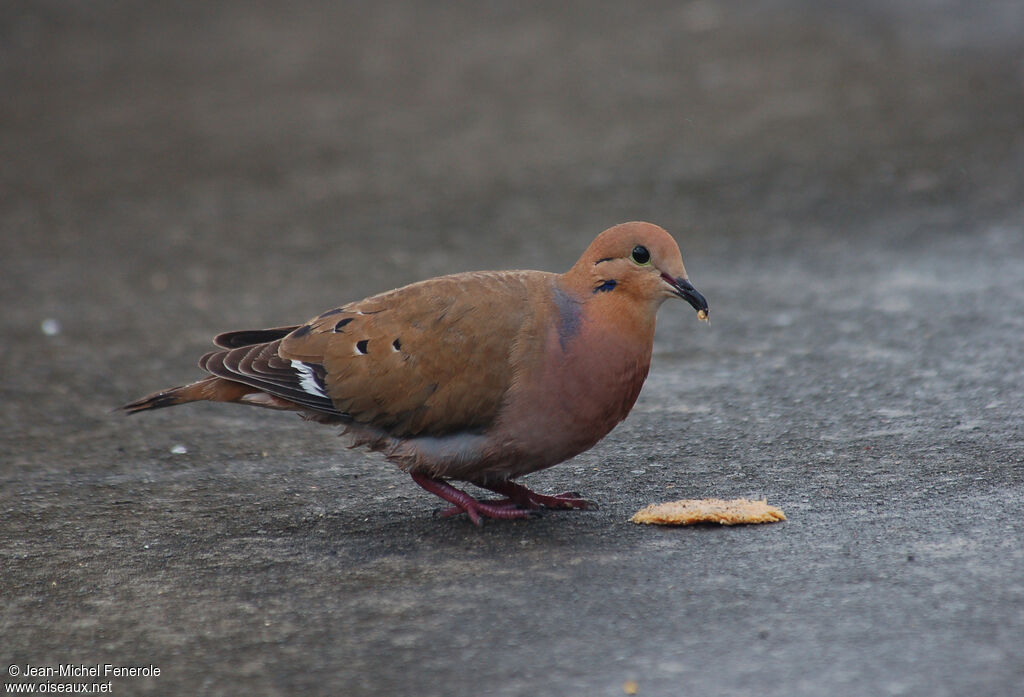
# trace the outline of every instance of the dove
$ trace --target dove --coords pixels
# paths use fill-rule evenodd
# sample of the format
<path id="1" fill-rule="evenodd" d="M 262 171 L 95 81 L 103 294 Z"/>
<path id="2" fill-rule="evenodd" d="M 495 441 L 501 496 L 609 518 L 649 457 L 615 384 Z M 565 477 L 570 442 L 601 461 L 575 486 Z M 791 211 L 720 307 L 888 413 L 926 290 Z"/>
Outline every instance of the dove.
<path id="1" fill-rule="evenodd" d="M 213 340 L 218 349 L 201 357 L 198 366 L 209 374 L 196 382 L 156 392 L 120 407 L 129 414 L 199 401 L 226 402 L 296 412 L 310 421 L 341 426 L 351 445 L 377 452 L 409 474 L 415 483 L 449 503 L 442 516 L 465 514 L 478 526 L 485 519 L 525 518 L 538 508 L 589 509 L 597 505 L 574 492 L 549 495 L 535 492 L 515 480 L 525 475 L 561 463 L 593 447 L 629 414 L 649 373 L 657 311 L 667 298 L 683 299 L 707 320 L 708 303 L 689 281 L 677 243 L 661 226 L 631 221 L 601 231 L 570 269 L 562 274 L 528 270 L 464 272 L 421 281 L 328 310 L 301 325 L 222 333 Z M 451 482 L 465 482 L 495 493 L 502 498 L 478 499 Z"/>

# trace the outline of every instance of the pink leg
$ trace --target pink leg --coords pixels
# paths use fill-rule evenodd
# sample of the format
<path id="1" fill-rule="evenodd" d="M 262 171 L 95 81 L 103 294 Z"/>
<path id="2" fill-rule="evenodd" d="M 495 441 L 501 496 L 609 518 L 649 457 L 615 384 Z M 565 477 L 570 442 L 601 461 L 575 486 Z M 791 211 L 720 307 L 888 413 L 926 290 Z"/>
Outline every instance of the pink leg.
<path id="1" fill-rule="evenodd" d="M 507 498 L 483 501 L 475 499 L 457 489 L 452 488 L 476 503 L 477 506 L 485 506 L 488 510 L 503 509 L 502 515 L 498 516 L 493 515 L 489 517 L 513 517 L 508 514 L 515 512 L 515 517 L 523 517 L 528 511 L 540 508 L 594 510 L 598 508 L 598 503 L 582 498 L 576 492 L 566 492 L 555 495 L 545 495 L 537 493 L 522 485 L 509 481 L 478 485 L 506 497 Z M 443 518 L 470 512 L 459 504 L 446 497 L 442 496 L 456 505 L 441 512 Z"/>
<path id="2" fill-rule="evenodd" d="M 411 477 L 419 486 L 454 505 L 456 512 L 465 512 L 476 526 L 482 525 L 481 515 L 485 517 L 501 519 L 510 519 L 523 518 L 529 516 L 529 511 L 517 508 L 506 502 L 491 502 L 479 501 L 467 493 L 452 486 L 443 480 L 432 478 L 420 473 L 412 473 Z M 449 514 L 447 510 L 442 515 Z"/>
<path id="3" fill-rule="evenodd" d="M 545 495 L 537 493 L 524 486 L 511 481 L 505 481 L 492 484 L 481 485 L 485 488 L 505 496 L 516 505 L 522 508 L 534 509 L 540 507 L 552 508 L 593 510 L 598 508 L 596 502 L 581 498 L 579 494 L 572 492 L 566 492 L 554 495 Z"/>

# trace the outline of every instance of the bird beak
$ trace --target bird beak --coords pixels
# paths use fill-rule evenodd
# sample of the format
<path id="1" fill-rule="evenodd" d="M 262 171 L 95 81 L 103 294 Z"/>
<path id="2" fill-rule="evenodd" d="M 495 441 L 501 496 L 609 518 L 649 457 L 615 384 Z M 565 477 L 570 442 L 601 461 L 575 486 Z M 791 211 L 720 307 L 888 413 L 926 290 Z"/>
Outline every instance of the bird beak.
<path id="1" fill-rule="evenodd" d="M 660 277 L 671 287 L 673 295 L 685 300 L 700 314 L 707 315 L 709 311 L 708 303 L 702 294 L 696 290 L 692 284 L 686 279 L 681 277 L 675 278 L 666 273 L 662 273 Z"/>

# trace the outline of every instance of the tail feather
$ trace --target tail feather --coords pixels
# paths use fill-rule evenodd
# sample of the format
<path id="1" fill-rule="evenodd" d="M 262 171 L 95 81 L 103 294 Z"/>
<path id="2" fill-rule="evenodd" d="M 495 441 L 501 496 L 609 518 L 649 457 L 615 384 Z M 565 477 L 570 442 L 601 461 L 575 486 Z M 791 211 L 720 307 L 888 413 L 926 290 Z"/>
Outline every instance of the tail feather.
<path id="1" fill-rule="evenodd" d="M 163 408 L 196 401 L 235 402 L 258 390 L 240 383 L 217 377 L 210 377 L 190 384 L 167 389 L 146 396 L 124 405 L 120 409 L 130 414 L 143 411 Z"/>

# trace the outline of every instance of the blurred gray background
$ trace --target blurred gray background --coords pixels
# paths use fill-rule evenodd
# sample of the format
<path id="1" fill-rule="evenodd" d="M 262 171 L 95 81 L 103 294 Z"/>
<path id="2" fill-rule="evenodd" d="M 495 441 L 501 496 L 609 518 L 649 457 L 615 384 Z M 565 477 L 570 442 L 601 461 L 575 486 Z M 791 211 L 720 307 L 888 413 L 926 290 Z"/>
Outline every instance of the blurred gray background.
<path id="1" fill-rule="evenodd" d="M 1024 689 L 1024 66 L 1024 5 L 1018 2 L 696 2 L 639 3 L 241 3 L 31 2 L 0 5 L 0 637 L 0 665 L 156 664 L 160 678 L 115 679 L 112 694 L 620 695 L 633 685 L 641 695 L 1014 695 Z M 298 323 L 340 303 L 438 274 L 482 268 L 567 269 L 599 230 L 632 218 L 660 223 L 679 239 L 691 278 L 712 304 L 710 327 L 680 303 L 662 308 L 651 376 L 631 417 L 591 452 L 527 480 L 541 491 L 580 490 L 602 509 L 476 527 L 434 517 L 440 503 L 378 457 L 344 449 L 335 431 L 280 414 L 220 405 L 194 405 L 128 419 L 109 410 L 144 393 L 199 377 L 194 363 L 217 331 Z M 640 529 L 627 519 L 650 501 L 716 496 L 766 497 L 790 515 L 784 524 L 742 528 Z"/>

